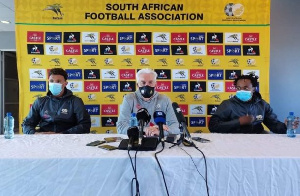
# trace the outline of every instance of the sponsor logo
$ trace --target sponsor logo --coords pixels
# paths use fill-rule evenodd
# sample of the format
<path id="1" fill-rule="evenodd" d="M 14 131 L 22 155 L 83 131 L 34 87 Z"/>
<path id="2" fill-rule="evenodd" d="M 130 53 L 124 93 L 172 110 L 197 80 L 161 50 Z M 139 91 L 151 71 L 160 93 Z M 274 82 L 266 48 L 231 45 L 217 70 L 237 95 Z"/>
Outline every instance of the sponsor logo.
<path id="1" fill-rule="evenodd" d="M 61 43 L 62 41 L 62 33 L 60 32 L 46 32 L 45 41 L 47 43 Z"/>
<path id="2" fill-rule="evenodd" d="M 136 35 L 136 43 L 151 43 L 151 32 L 137 32 Z"/>
<path id="3" fill-rule="evenodd" d="M 203 60 L 204 59 L 198 58 L 196 59 L 195 60 L 194 58 L 193 63 L 195 63 L 199 66 L 203 66 L 204 65 Z"/>
<path id="4" fill-rule="evenodd" d="M 206 105 L 203 104 L 199 105 L 192 104 L 188 106 L 190 107 L 190 108 L 189 112 L 190 110 L 190 115 L 205 115 L 206 109 Z"/>
<path id="5" fill-rule="evenodd" d="M 170 55 L 170 49 L 169 45 L 153 45 L 154 55 Z"/>
<path id="6" fill-rule="evenodd" d="M 243 33 L 243 43 L 248 44 L 259 44 L 259 33 Z"/>
<path id="7" fill-rule="evenodd" d="M 214 99 L 215 102 L 221 102 L 222 101 L 221 98 L 220 94 L 214 94 L 209 98 Z"/>
<path id="8" fill-rule="evenodd" d="M 157 62 L 161 63 L 161 66 L 167 66 L 168 64 L 168 62 L 166 58 L 161 58 L 160 60 L 159 58 Z"/>
<path id="9" fill-rule="evenodd" d="M 117 117 L 101 117 L 102 125 L 102 127 L 116 127 L 116 123 L 118 119 Z"/>
<path id="10" fill-rule="evenodd" d="M 105 99 L 111 102 L 115 102 L 116 98 L 115 99 L 115 94 L 109 94 L 105 96 Z"/>
<path id="11" fill-rule="evenodd" d="M 191 117 L 189 118 L 190 126 L 193 127 L 205 127 L 206 125 L 206 121 L 205 117 Z"/>
<path id="12" fill-rule="evenodd" d="M 100 115 L 100 105 L 85 105 L 85 107 L 87 111 L 90 115 Z"/>
<path id="13" fill-rule="evenodd" d="M 156 69 L 155 71 L 157 74 L 157 79 L 169 79 L 167 80 L 171 79 L 171 70 L 169 69 Z"/>
<path id="14" fill-rule="evenodd" d="M 243 45 L 243 55 L 246 56 L 258 56 L 260 55 L 259 46 L 251 46 Z"/>
<path id="15" fill-rule="evenodd" d="M 120 84 L 120 91 L 123 92 L 134 92 L 136 89 L 136 83 L 133 81 L 121 81 Z"/>
<path id="16" fill-rule="evenodd" d="M 68 90 L 69 89 L 73 92 L 82 92 L 83 90 L 83 85 L 82 81 L 69 81 L 67 85 Z"/>
<path id="17" fill-rule="evenodd" d="M 126 66 L 132 66 L 132 59 L 130 58 L 126 58 L 122 60 L 121 63 L 126 63 Z"/>
<path id="18" fill-rule="evenodd" d="M 190 72 L 190 79 L 193 80 L 205 80 L 206 78 L 206 70 L 204 69 L 191 69 Z"/>
<path id="19" fill-rule="evenodd" d="M 223 55 L 223 46 L 221 45 L 207 45 L 207 51 L 208 55 Z"/>
<path id="20" fill-rule="evenodd" d="M 98 45 L 82 45 L 82 49 L 83 55 L 96 55 L 100 54 L 98 52 Z"/>
<path id="21" fill-rule="evenodd" d="M 134 55 L 134 45 L 118 45 L 118 54 L 121 55 Z"/>
<path id="22" fill-rule="evenodd" d="M 186 101 L 185 94 L 180 94 L 175 97 L 175 98 L 181 102 L 185 102 Z"/>
<path id="23" fill-rule="evenodd" d="M 27 44 L 27 48 L 28 54 L 30 54 L 43 55 L 44 53 L 44 49 L 43 44 Z"/>
<path id="24" fill-rule="evenodd" d="M 223 33 L 207 33 L 207 43 L 223 43 Z"/>
<path id="25" fill-rule="evenodd" d="M 55 66 L 60 66 L 60 59 L 58 58 L 54 58 L 49 61 L 50 62 L 51 62 L 55 64 Z"/>
<path id="26" fill-rule="evenodd" d="M 76 66 L 78 63 L 77 59 L 75 58 L 69 58 L 68 61 L 69 65 Z"/>
<path id="27" fill-rule="evenodd" d="M 236 79 L 240 74 L 241 76 L 241 70 L 226 70 L 225 72 L 225 76 L 226 80 L 232 80 Z"/>
<path id="28" fill-rule="evenodd" d="M 117 55 L 116 46 L 117 45 L 100 45 L 100 54 L 103 55 Z"/>
<path id="29" fill-rule="evenodd" d="M 62 46 L 60 45 L 53 45 L 47 44 L 45 45 L 46 51 L 46 55 L 62 55 Z"/>
<path id="30" fill-rule="evenodd" d="M 234 85 L 233 81 L 226 81 L 225 84 L 225 92 L 236 92 L 236 87 Z M 229 98 L 231 98 L 230 96 Z"/>
<path id="31" fill-rule="evenodd" d="M 250 66 L 255 66 L 256 64 L 256 60 L 254 59 L 247 59 L 247 65 Z"/>
<path id="32" fill-rule="evenodd" d="M 171 82 L 169 81 L 157 81 L 157 86 L 156 84 L 155 90 L 159 92 L 171 92 Z"/>
<path id="33" fill-rule="evenodd" d="M 102 69 L 102 79 L 118 79 L 118 70 L 116 69 Z"/>
<path id="34" fill-rule="evenodd" d="M 207 108 L 207 115 L 212 115 L 216 113 L 218 105 L 208 105 Z"/>
<path id="35" fill-rule="evenodd" d="M 46 70 L 44 69 L 29 69 L 30 79 L 46 79 Z"/>
<path id="36" fill-rule="evenodd" d="M 100 117 L 91 116 L 90 119 L 91 117 L 91 127 L 100 127 Z"/>
<path id="37" fill-rule="evenodd" d="M 173 55 L 187 55 L 187 46 L 185 45 L 173 45 L 171 46 L 172 54 Z"/>
<path id="38" fill-rule="evenodd" d="M 171 33 L 171 43 L 187 43 L 187 33 Z"/>
<path id="39" fill-rule="evenodd" d="M 188 92 L 188 82 L 186 81 L 173 81 L 173 92 Z"/>
<path id="40" fill-rule="evenodd" d="M 184 59 L 180 58 L 177 58 L 175 61 L 176 65 L 179 66 L 183 66 L 184 64 Z"/>
<path id="41" fill-rule="evenodd" d="M 141 65 L 148 66 L 149 64 L 149 59 L 145 58 L 141 58 L 140 61 Z"/>
<path id="42" fill-rule="evenodd" d="M 88 96 L 87 97 L 89 101 L 96 101 L 96 95 L 94 94 L 88 94 Z"/>
<path id="43" fill-rule="evenodd" d="M 241 54 L 241 46 L 235 45 L 225 45 L 225 55 L 232 56 L 240 56 Z"/>
<path id="44" fill-rule="evenodd" d="M 152 55 L 152 50 L 151 45 L 136 45 L 136 55 Z"/>
<path id="45" fill-rule="evenodd" d="M 85 61 L 91 64 L 89 65 L 91 66 L 96 66 L 97 64 L 97 62 L 95 58 L 90 58 Z"/>
<path id="46" fill-rule="evenodd" d="M 101 107 L 101 115 L 118 115 L 118 105 L 116 104 L 108 104 L 110 105 L 106 104 L 102 104 Z"/>
<path id="47" fill-rule="evenodd" d="M 41 65 L 41 59 L 36 57 L 35 57 L 31 59 L 32 64 L 35 65 Z"/>
<path id="48" fill-rule="evenodd" d="M 189 43 L 205 43 L 205 33 L 189 33 Z"/>
<path id="49" fill-rule="evenodd" d="M 30 92 L 37 92 L 35 91 L 42 92 L 46 92 L 46 81 L 30 81 Z"/>
<path id="50" fill-rule="evenodd" d="M 208 80 L 223 80 L 224 76 L 224 71 L 222 70 L 208 70 Z"/>
<path id="51" fill-rule="evenodd" d="M 114 65 L 113 64 L 113 59 L 111 58 L 105 58 L 104 61 L 105 65 L 108 66 Z"/>
<path id="52" fill-rule="evenodd" d="M 98 33 L 96 32 L 82 32 L 82 43 L 98 43 Z"/>
<path id="53" fill-rule="evenodd" d="M 80 32 L 64 32 L 64 43 L 80 43 Z"/>
<path id="54" fill-rule="evenodd" d="M 84 81 L 84 91 L 87 92 L 100 92 L 100 81 Z"/>
<path id="55" fill-rule="evenodd" d="M 215 66 L 216 66 L 220 65 L 220 60 L 216 58 L 212 58 L 214 59 L 211 59 L 211 64 Z"/>
<path id="56" fill-rule="evenodd" d="M 189 55 L 206 55 L 205 45 L 190 45 L 189 48 Z"/>
<path id="57" fill-rule="evenodd" d="M 116 43 L 116 33 L 112 32 L 100 32 L 100 43 Z"/>
<path id="58" fill-rule="evenodd" d="M 28 31 L 27 34 L 27 42 L 44 42 L 44 32 Z"/>
<path id="59" fill-rule="evenodd" d="M 119 70 L 120 74 L 120 79 L 122 80 L 135 79 L 135 69 L 121 69 Z"/>
<path id="60" fill-rule="evenodd" d="M 119 32 L 118 35 L 118 43 L 134 43 L 134 33 L 132 32 Z"/>
<path id="61" fill-rule="evenodd" d="M 193 97 L 194 101 L 202 101 L 203 97 L 202 94 L 198 93 L 196 94 L 194 94 Z"/>
<path id="62" fill-rule="evenodd" d="M 242 16 L 242 15 L 244 12 L 244 6 L 241 4 L 228 3 L 225 7 L 224 10 L 224 14 L 225 12 L 226 16 L 233 17 L 233 16 L 238 17 Z"/>
<path id="63" fill-rule="evenodd" d="M 100 79 L 100 70 L 98 69 L 84 69 L 84 79 Z"/>
<path id="64" fill-rule="evenodd" d="M 188 105 L 186 104 L 180 104 L 179 106 L 181 110 L 183 115 L 188 115 Z"/>
<path id="65" fill-rule="evenodd" d="M 60 9 L 64 7 L 60 5 L 62 4 L 55 3 L 55 4 L 48 5 L 42 10 L 45 11 L 52 11 L 52 14 L 55 15 L 51 18 L 55 20 L 59 20 L 63 19 L 64 14 L 63 13 Z"/>
<path id="66" fill-rule="evenodd" d="M 188 70 L 186 69 L 173 69 L 172 72 L 172 79 L 188 80 Z"/>
<path id="67" fill-rule="evenodd" d="M 206 82 L 201 82 L 198 81 L 194 82 L 190 82 L 190 92 L 206 92 Z"/>
<path id="68" fill-rule="evenodd" d="M 80 69 L 66 69 L 67 75 L 68 73 L 68 77 L 69 81 L 71 79 L 82 79 L 82 70 Z"/>
<path id="69" fill-rule="evenodd" d="M 118 82 L 116 81 L 102 81 L 102 92 L 118 92 Z"/>
<path id="70" fill-rule="evenodd" d="M 251 74 L 257 76 L 259 79 L 259 70 L 243 70 L 243 75 L 250 75 Z"/>
<path id="71" fill-rule="evenodd" d="M 208 92 L 224 92 L 224 83 L 222 82 L 208 82 Z"/>
<path id="72" fill-rule="evenodd" d="M 81 55 L 80 45 L 65 45 L 63 46 L 64 50 L 64 55 Z"/>
<path id="73" fill-rule="evenodd" d="M 225 43 L 239 43 L 240 45 L 241 41 L 241 33 L 225 33 Z"/>
<path id="74" fill-rule="evenodd" d="M 231 59 L 231 60 L 227 62 L 230 63 L 232 66 L 237 67 L 239 66 L 239 59 L 235 58 L 236 59 Z"/>
<path id="75" fill-rule="evenodd" d="M 154 38 L 153 43 L 170 43 L 170 33 L 164 32 L 154 32 L 153 37 Z"/>

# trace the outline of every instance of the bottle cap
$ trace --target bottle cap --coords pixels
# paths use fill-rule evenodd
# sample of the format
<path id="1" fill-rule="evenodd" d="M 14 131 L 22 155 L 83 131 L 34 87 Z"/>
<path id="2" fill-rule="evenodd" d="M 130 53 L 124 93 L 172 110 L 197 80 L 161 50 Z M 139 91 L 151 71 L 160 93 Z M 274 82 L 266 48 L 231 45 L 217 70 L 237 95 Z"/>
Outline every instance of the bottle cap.
<path id="1" fill-rule="evenodd" d="M 294 112 L 289 112 L 289 115 L 294 115 Z"/>
<path id="2" fill-rule="evenodd" d="M 7 115 L 8 117 L 11 116 L 12 113 L 11 112 L 7 112 Z"/>
<path id="3" fill-rule="evenodd" d="M 136 117 L 136 113 L 131 113 L 131 117 Z"/>

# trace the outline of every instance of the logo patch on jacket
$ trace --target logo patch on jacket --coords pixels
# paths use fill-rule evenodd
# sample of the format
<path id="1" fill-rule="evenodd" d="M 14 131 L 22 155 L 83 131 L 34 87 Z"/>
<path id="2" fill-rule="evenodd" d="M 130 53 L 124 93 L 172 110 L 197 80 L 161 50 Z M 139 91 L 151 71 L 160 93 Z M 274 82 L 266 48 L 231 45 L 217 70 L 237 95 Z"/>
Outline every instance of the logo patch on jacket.
<path id="1" fill-rule="evenodd" d="M 66 109 L 62 109 L 61 112 L 63 114 L 68 114 L 68 110 Z"/>
<path id="2" fill-rule="evenodd" d="M 256 118 L 257 121 L 262 121 L 263 120 L 263 116 L 261 115 L 257 115 Z"/>

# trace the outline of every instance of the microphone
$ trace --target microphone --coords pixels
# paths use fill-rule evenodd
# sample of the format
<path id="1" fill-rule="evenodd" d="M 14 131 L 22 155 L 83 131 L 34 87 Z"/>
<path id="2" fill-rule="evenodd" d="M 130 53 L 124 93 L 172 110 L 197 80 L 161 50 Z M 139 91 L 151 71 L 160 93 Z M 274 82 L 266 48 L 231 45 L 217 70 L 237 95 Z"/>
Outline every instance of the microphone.
<path id="1" fill-rule="evenodd" d="M 139 134 L 139 130 L 137 126 L 132 126 L 134 127 L 129 127 L 128 131 L 127 129 L 127 134 L 129 139 L 128 144 L 128 150 L 130 150 L 133 146 L 135 141 L 138 140 Z"/>
<path id="2" fill-rule="evenodd" d="M 163 148 L 164 146 L 164 137 L 163 124 L 166 124 L 166 116 L 164 112 L 160 111 L 155 111 L 153 115 L 154 121 L 158 126 L 159 128 L 159 137 L 162 143 Z"/>
<path id="3" fill-rule="evenodd" d="M 139 140 L 138 144 L 141 145 L 142 140 L 144 131 L 144 126 L 146 125 L 150 122 L 151 116 L 146 108 L 140 108 L 137 112 L 136 116 L 139 123 Z"/>
<path id="4" fill-rule="evenodd" d="M 193 142 L 191 138 L 191 136 L 187 128 L 186 121 L 181 110 L 179 106 L 176 102 L 173 102 L 172 105 L 174 112 L 180 125 L 182 126 L 183 130 L 184 133 L 183 133 L 186 137 L 187 142 L 191 145 L 193 144 Z"/>

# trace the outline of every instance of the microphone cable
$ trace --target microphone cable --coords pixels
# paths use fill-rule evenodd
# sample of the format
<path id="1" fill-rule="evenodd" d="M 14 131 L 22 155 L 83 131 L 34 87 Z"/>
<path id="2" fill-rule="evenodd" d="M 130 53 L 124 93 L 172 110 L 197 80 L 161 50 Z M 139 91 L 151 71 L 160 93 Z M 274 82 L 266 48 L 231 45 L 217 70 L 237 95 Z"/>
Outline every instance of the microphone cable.
<path id="1" fill-rule="evenodd" d="M 140 196 L 139 185 L 138 178 L 137 180 L 136 164 L 136 159 L 138 150 L 136 150 L 134 160 L 134 165 L 130 154 L 130 149 L 128 149 L 128 154 L 132 167 L 134 173 L 134 177 L 131 182 L 131 195 L 134 195 L 133 190 L 133 184 L 135 180 L 136 188 L 136 192 L 135 196 Z"/>
<path id="2" fill-rule="evenodd" d="M 157 154 L 161 153 L 164 149 L 164 145 L 163 145 L 161 150 L 157 152 L 155 152 L 155 158 L 159 166 L 160 170 L 162 174 L 165 187 L 167 194 L 169 196 L 169 194 L 165 178 L 164 173 L 162 169 L 161 165 L 158 159 Z"/>
<path id="3" fill-rule="evenodd" d="M 199 174 L 203 179 L 205 181 L 207 194 L 209 196 L 208 178 L 207 175 L 208 177 L 207 172 L 207 165 L 206 158 L 203 152 L 194 144 L 193 143 L 193 148 L 194 146 L 196 150 L 197 149 L 202 155 L 204 159 L 205 167 L 205 179 L 198 169 L 191 155 L 185 150 L 181 147 L 179 145 L 179 148 L 185 152 L 188 156 L 190 156 L 191 159 L 196 169 Z"/>

